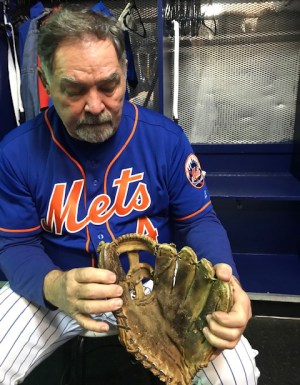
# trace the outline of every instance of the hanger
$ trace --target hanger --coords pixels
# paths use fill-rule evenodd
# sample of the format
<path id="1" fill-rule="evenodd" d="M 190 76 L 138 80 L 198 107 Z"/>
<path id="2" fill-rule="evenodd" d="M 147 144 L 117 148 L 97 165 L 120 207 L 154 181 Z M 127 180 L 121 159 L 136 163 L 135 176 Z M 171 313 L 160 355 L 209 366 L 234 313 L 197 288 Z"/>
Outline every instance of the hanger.
<path id="1" fill-rule="evenodd" d="M 130 31 L 144 38 L 148 37 L 147 36 L 145 28 L 141 17 L 138 9 L 136 5 L 135 0 L 127 0 L 127 3 L 124 9 L 118 19 L 122 29 L 125 30 Z"/>

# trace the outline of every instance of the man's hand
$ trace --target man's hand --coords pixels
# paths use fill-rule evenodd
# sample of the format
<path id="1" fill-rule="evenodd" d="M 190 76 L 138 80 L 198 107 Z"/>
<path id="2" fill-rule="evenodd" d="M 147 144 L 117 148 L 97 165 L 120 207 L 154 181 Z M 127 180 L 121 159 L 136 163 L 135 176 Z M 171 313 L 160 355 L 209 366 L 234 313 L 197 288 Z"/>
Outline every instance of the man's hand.
<path id="1" fill-rule="evenodd" d="M 232 270 L 230 266 L 225 264 L 218 264 L 214 266 L 216 270 L 216 274 L 218 278 L 224 281 L 228 281 L 232 283 L 234 292 L 234 301 L 232 309 L 229 313 L 217 311 L 207 316 L 208 323 L 209 327 L 204 329 L 203 331 L 208 341 L 219 350 L 230 349 L 234 348 L 239 341 L 246 327 L 248 322 L 252 315 L 250 299 L 245 291 L 241 287 L 237 279 L 232 274 Z M 218 351 L 212 358 L 213 359 L 218 355 Z"/>
<path id="2" fill-rule="evenodd" d="M 57 270 L 50 271 L 45 277 L 44 284 L 44 297 L 48 302 L 57 307 L 76 320 L 85 329 L 97 332 L 106 332 L 109 328 L 105 322 L 100 322 L 95 320 L 90 316 L 93 314 L 103 313 L 117 310 L 123 306 L 121 297 L 123 288 L 115 283 L 116 279 L 115 273 L 102 269 L 88 267 L 86 268 L 79 268 L 64 272 Z"/>

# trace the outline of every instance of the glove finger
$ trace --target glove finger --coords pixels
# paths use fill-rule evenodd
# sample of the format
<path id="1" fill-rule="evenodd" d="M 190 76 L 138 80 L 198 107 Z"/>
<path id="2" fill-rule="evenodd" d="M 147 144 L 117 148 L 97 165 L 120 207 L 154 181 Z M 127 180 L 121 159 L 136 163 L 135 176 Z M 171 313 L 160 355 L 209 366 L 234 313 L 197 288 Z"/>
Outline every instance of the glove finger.
<path id="1" fill-rule="evenodd" d="M 112 271 L 116 274 L 117 279 L 116 283 L 123 287 L 122 301 L 123 299 L 123 306 L 127 306 L 132 300 L 130 292 L 130 288 L 126 278 L 126 275 L 120 261 L 119 255 L 120 255 L 118 250 L 119 244 L 117 240 L 111 243 L 107 243 L 101 242 L 98 247 L 99 257 L 98 267 L 106 269 Z M 113 313 L 117 316 L 119 316 L 118 321 L 118 325 L 121 326 L 123 321 L 122 316 L 122 311 L 118 311 Z"/>
<path id="2" fill-rule="evenodd" d="M 174 298 L 180 298 L 185 302 L 188 295 L 192 284 L 195 278 L 197 261 L 197 257 L 193 250 L 188 247 L 183 247 L 178 254 L 177 263 L 177 267 L 175 283 L 172 293 Z"/>
<path id="3" fill-rule="evenodd" d="M 112 271 L 116 274 L 117 278 L 117 282 L 125 280 L 126 276 L 119 259 L 118 245 L 116 242 L 108 243 L 101 242 L 98 248 L 99 256 L 99 261 L 98 266 L 101 268 L 106 269 Z"/>
<path id="4" fill-rule="evenodd" d="M 175 277 L 177 265 L 177 251 L 174 245 L 170 244 L 161 244 L 157 249 L 155 255 L 156 255 L 156 259 L 154 275 L 154 289 L 156 293 L 158 298 L 169 298 L 175 281 Z"/>
<path id="5" fill-rule="evenodd" d="M 214 275 L 214 270 L 210 262 L 204 258 L 195 264 L 195 277 L 190 288 L 189 292 L 183 305 L 185 309 L 188 313 L 192 314 L 192 320 L 196 320 L 202 310 L 206 306 L 207 300 L 210 294 L 211 288 L 215 280 Z"/>
<path id="6" fill-rule="evenodd" d="M 211 314 L 215 311 L 220 311 L 229 312 L 233 304 L 233 289 L 231 284 L 227 282 L 224 282 L 218 279 L 216 279 L 212 284 L 211 290 L 208 297 L 205 309 L 205 313 L 201 314 L 201 317 L 206 317 L 207 314 Z"/>

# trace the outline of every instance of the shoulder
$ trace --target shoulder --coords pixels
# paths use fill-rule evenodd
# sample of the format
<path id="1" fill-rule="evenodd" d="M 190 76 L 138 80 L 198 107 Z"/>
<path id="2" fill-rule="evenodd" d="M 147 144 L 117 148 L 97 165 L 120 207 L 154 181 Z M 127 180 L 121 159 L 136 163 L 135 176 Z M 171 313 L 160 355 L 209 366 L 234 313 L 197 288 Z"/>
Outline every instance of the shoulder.
<path id="1" fill-rule="evenodd" d="M 40 129 L 45 127 L 45 123 L 43 114 L 42 113 L 33 119 L 24 123 L 12 130 L 4 137 L 0 143 L 0 147 L 1 151 L 9 150 L 16 147 L 20 149 L 20 151 L 30 143 L 34 144 L 38 136 Z"/>
<path id="2" fill-rule="evenodd" d="M 138 111 L 138 121 L 139 127 L 145 130 L 149 129 L 151 133 L 156 134 L 160 134 L 161 137 L 164 133 L 167 135 L 181 136 L 184 133 L 181 127 L 166 116 L 160 113 L 138 105 L 135 105 Z M 128 102 L 124 109 L 124 115 L 130 114 L 129 110 L 133 110 L 133 106 Z"/>

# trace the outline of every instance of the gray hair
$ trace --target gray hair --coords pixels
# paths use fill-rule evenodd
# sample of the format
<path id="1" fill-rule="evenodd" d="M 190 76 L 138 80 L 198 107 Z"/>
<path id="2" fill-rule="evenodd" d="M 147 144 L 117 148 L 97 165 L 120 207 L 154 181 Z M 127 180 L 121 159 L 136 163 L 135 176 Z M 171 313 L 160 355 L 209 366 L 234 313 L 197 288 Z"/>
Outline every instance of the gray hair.
<path id="1" fill-rule="evenodd" d="M 87 5 L 77 4 L 63 6 L 59 11 L 50 15 L 44 25 L 40 27 L 38 38 L 38 52 L 40 59 L 42 69 L 48 74 L 52 74 L 54 54 L 56 49 L 61 42 L 71 37 L 76 37 L 80 38 L 84 35 L 89 34 L 96 36 L 100 40 L 108 38 L 113 43 L 120 64 L 125 66 L 126 60 L 126 55 L 123 30 L 118 25 L 116 20 L 102 13 L 93 11 Z"/>

